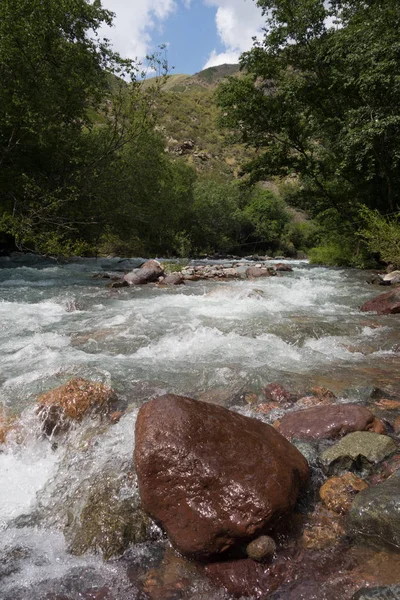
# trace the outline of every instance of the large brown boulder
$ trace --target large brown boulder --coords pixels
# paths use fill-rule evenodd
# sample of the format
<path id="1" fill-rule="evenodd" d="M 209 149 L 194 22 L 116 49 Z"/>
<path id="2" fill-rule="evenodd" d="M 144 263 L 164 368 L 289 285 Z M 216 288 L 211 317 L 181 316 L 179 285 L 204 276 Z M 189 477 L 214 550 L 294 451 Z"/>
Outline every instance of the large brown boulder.
<path id="1" fill-rule="evenodd" d="M 117 399 L 115 392 L 111 389 L 103 384 L 97 383 L 80 378 L 74 378 L 67 383 L 61 386 L 51 390 L 39 396 L 37 400 L 38 407 L 37 411 L 42 421 L 44 431 L 49 435 L 65 430 L 70 426 L 71 422 L 75 421 L 80 422 L 87 414 L 95 412 L 105 413 L 110 411 L 112 405 Z"/>
<path id="2" fill-rule="evenodd" d="M 362 305 L 360 310 L 363 312 L 374 312 L 381 315 L 386 314 L 396 314 L 400 313 L 400 287 L 398 287 L 392 291 L 382 294 L 368 301 Z"/>
<path id="3" fill-rule="evenodd" d="M 269 530 L 294 508 L 300 488 L 308 481 L 308 463 L 297 449 L 270 426 L 220 407 L 180 396 L 166 395 L 150 401 L 140 408 L 136 424 L 136 442 L 134 458 L 143 508 L 164 528 L 174 546 L 183 554 L 197 558 L 206 558 L 222 552 L 239 542 L 247 541 Z"/>
<path id="4" fill-rule="evenodd" d="M 276 426 L 279 432 L 288 439 L 312 440 L 321 439 L 335 439 L 356 431 L 370 431 L 378 433 L 384 433 L 384 425 L 365 407 L 353 404 L 343 404 L 341 405 L 321 405 L 286 414 L 279 422 Z"/>

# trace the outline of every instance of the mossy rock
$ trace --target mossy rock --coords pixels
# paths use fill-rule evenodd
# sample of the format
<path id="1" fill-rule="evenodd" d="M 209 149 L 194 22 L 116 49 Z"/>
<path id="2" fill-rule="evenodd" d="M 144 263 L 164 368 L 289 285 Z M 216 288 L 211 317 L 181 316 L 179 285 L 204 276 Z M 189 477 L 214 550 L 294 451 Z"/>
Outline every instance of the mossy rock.
<path id="1" fill-rule="evenodd" d="M 69 541 L 69 549 L 71 553 L 78 555 L 89 553 L 101 553 L 105 559 L 121 556 L 130 545 L 145 542 L 149 536 L 150 520 L 141 508 L 138 497 L 130 486 L 126 477 L 116 478 L 107 474 L 97 479 L 92 486 L 85 505 L 79 516 L 72 520 L 66 532 L 66 536 Z"/>

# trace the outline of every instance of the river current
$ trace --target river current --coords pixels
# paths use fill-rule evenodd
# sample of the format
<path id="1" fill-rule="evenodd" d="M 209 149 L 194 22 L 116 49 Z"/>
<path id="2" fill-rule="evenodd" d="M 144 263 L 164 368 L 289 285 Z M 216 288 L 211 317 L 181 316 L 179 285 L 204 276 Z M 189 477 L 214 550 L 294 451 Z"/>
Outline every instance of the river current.
<path id="1" fill-rule="evenodd" d="M 359 398 L 375 387 L 400 396 L 399 317 L 360 313 L 359 306 L 382 290 L 368 285 L 366 273 L 351 270 L 310 267 L 306 261 L 289 261 L 294 272 L 257 280 L 191 282 L 168 289 L 145 286 L 110 290 L 105 279 L 93 278 L 94 273 L 128 269 L 137 265 L 134 260 L 122 262 L 117 259 L 80 259 L 64 264 L 23 256 L 0 259 L 0 406 L 9 414 L 21 416 L 25 426 L 23 440 L 10 438 L 0 454 L 0 598 L 5 600 L 61 598 L 75 599 L 98 597 L 81 595 L 83 589 L 107 587 L 120 600 L 139 598 L 122 561 L 103 562 L 98 556 L 77 557 L 68 553 L 62 531 L 69 512 L 78 510 L 91 479 L 110 469 L 131 470 L 135 419 L 139 406 L 148 399 L 169 392 L 200 398 L 210 395 L 231 399 L 227 405 L 255 417 L 242 399 L 244 392 L 258 392 L 273 381 L 304 392 L 317 385 L 331 389 L 338 397 Z M 33 403 L 39 394 L 78 376 L 108 384 L 115 389 L 126 412 L 118 424 L 94 429 L 92 424 L 72 432 L 65 444 L 53 444 L 40 435 Z M 150 543 L 129 549 L 131 559 L 152 563 Z M 198 590 L 192 598 L 216 598 Z M 157 546 L 159 533 L 155 531 L 153 545 Z"/>

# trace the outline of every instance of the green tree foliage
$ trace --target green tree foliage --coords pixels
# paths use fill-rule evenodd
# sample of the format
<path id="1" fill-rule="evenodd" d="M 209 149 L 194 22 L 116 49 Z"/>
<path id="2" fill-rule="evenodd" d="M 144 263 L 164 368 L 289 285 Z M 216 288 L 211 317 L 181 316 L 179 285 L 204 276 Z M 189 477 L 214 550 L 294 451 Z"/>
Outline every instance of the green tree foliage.
<path id="1" fill-rule="evenodd" d="M 257 156 L 244 168 L 252 180 L 264 180 L 276 176 L 301 175 L 297 196 L 291 200 L 322 219 L 325 212 L 330 224 L 332 210 L 336 213 L 338 221 L 346 220 L 353 235 L 358 226 L 358 211 L 362 204 L 385 213 L 398 209 L 400 202 L 400 37 L 400 5 L 397 0 L 260 0 L 256 3 L 262 8 L 266 19 L 265 37 L 251 51 L 242 55 L 241 64 L 248 74 L 242 79 L 231 79 L 219 90 L 219 103 L 223 111 L 222 124 L 231 130 L 236 139 L 257 148 Z"/>
<path id="2" fill-rule="evenodd" d="M 368 249 L 374 254 L 378 255 L 381 260 L 387 263 L 391 263 L 395 268 L 400 269 L 400 215 L 390 219 L 381 215 L 377 210 L 370 210 L 365 207 L 361 212 L 364 226 L 361 230 L 360 235 L 367 245 Z"/>
<path id="3" fill-rule="evenodd" d="M 139 65 L 122 59 L 96 34 L 102 25 L 111 23 L 112 13 L 102 8 L 99 0 L 3 0 L 0 4 L 0 139 L 0 228 L 13 234 L 20 246 L 46 252 L 81 252 L 92 247 L 105 227 L 115 227 L 121 225 L 110 209 L 110 187 L 122 170 L 133 170 L 136 158 L 135 152 L 142 142 L 148 148 L 153 124 L 151 108 L 154 100 L 152 87 L 144 94 L 137 79 Z M 130 86 L 113 74 L 131 76 Z M 139 196 L 132 188 L 129 195 Z M 127 166 L 127 156 L 132 162 Z"/>

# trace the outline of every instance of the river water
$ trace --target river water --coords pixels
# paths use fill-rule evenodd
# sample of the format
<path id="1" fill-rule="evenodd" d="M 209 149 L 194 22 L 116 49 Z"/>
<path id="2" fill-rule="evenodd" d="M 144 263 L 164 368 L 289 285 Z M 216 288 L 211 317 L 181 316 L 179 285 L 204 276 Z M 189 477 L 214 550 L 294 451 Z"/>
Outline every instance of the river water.
<path id="1" fill-rule="evenodd" d="M 83 593 L 107 585 L 113 599 L 126 600 L 140 597 L 132 576 L 128 578 L 125 563 L 118 561 L 103 562 L 98 556 L 75 557 L 67 552 L 63 532 L 68 512 L 82 510 L 82 499 L 91 479 L 111 470 L 130 470 L 134 441 L 134 424 L 138 407 L 149 398 L 168 392 L 200 398 L 210 395 L 231 400 L 224 403 L 255 417 L 243 399 L 243 392 L 259 392 L 267 383 L 278 382 L 304 393 L 316 384 L 327 387 L 340 397 L 360 400 L 376 386 L 390 395 L 400 395 L 399 317 L 360 313 L 359 306 L 382 290 L 366 284 L 366 273 L 351 270 L 310 267 L 306 261 L 290 261 L 294 272 L 257 280 L 192 282 L 168 290 L 147 286 L 111 290 L 104 279 L 93 278 L 94 273 L 127 269 L 136 265 L 135 261 L 80 259 L 62 265 L 33 257 L 0 258 L 0 404 L 8 414 L 18 415 L 24 423 L 22 441 L 11 436 L 0 455 L 0 599 L 101 598 Z M 41 436 L 33 404 L 39 394 L 78 376 L 109 384 L 116 390 L 126 413 L 118 424 L 107 427 L 90 423 L 70 433 L 65 443 L 53 444 Z M 155 541 L 132 548 L 129 557 L 139 563 L 150 564 L 160 535 L 154 531 Z M 192 598 L 217 597 L 197 590 Z"/>

